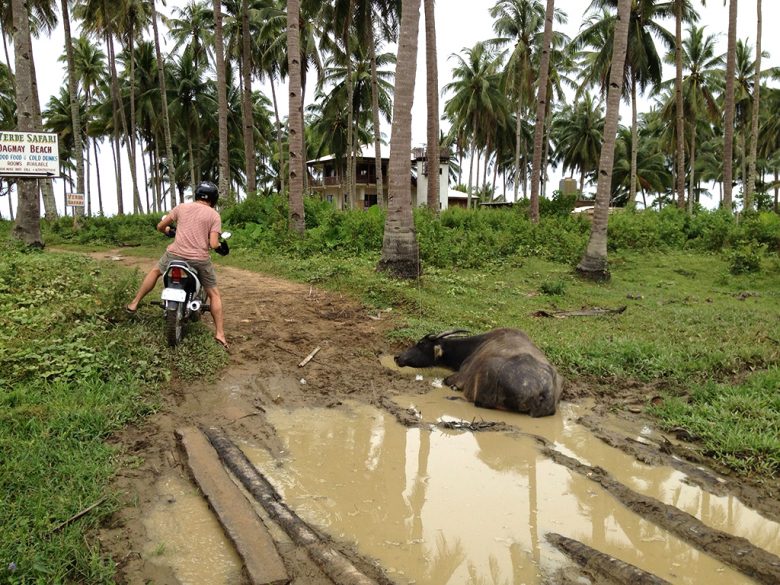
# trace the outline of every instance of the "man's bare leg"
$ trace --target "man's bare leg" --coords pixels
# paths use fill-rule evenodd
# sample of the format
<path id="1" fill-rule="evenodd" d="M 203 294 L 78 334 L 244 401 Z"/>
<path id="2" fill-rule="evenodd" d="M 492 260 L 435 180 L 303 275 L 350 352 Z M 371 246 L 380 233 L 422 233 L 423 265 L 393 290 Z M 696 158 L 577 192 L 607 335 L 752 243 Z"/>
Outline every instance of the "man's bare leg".
<path id="1" fill-rule="evenodd" d="M 209 299 L 210 309 L 215 325 L 215 339 L 226 347 L 228 346 L 225 335 L 224 328 L 223 310 L 220 291 L 216 287 L 205 289 Z"/>
<path id="2" fill-rule="evenodd" d="M 146 276 L 142 282 L 138 291 L 134 299 L 127 305 L 127 309 L 131 311 L 137 310 L 139 303 L 147 294 L 153 290 L 161 274 L 158 266 L 155 266 Z"/>

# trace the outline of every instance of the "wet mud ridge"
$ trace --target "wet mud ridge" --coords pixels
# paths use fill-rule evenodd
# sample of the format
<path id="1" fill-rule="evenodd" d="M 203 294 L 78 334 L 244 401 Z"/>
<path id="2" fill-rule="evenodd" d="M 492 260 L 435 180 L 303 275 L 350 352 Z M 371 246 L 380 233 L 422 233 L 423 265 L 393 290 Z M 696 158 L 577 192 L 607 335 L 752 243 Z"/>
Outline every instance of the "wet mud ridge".
<path id="1" fill-rule="evenodd" d="M 370 312 L 347 297 L 275 278 L 227 267 L 217 268 L 225 306 L 226 330 L 231 346 L 229 367 L 216 383 L 181 386 L 175 382 L 163 391 L 163 405 L 141 426 L 129 429 L 114 439 L 128 463 L 114 485 L 123 506 L 99 535 L 102 550 L 116 560 L 119 582 L 182 585 L 208 581 L 184 578 L 170 563 L 161 543 L 154 541 L 149 524 L 150 513 L 182 496 L 170 495 L 166 480 L 174 477 L 201 495 L 206 489 L 197 486 L 187 455 L 175 436 L 178 429 L 202 429 L 232 479 L 265 526 L 291 584 L 310 585 L 410 582 L 390 576 L 378 563 L 359 551 L 348 536 L 323 530 L 299 520 L 297 512 L 241 453 L 249 445 L 261 449 L 270 459 L 270 469 L 285 470 L 289 463 L 288 445 L 269 415 L 281 409 L 295 419 L 296 413 L 316 408 L 337 412 L 349 410 L 349 403 L 372 405 L 401 423 L 401 428 L 436 429 L 442 432 L 478 436 L 488 434 L 531 437 L 540 455 L 607 492 L 629 510 L 759 583 L 780 583 L 780 558 L 745 539 L 711 527 L 682 510 L 632 489 L 595 464 L 586 464 L 545 438 L 501 421 L 484 410 L 461 420 L 428 420 L 418 411 L 400 406 L 393 397 L 428 394 L 431 386 L 383 367 L 378 357 L 398 350 L 387 341 L 386 333 L 395 326 L 390 313 Z M 680 458 L 614 432 L 604 431 L 600 414 L 593 414 L 579 421 L 603 441 L 649 465 L 665 465 L 683 472 L 690 482 L 715 495 L 735 494 L 770 520 L 777 520 L 777 502 L 758 491 L 752 499 L 749 489 L 733 479 L 724 480 L 701 465 L 679 462 Z M 628 582 L 663 583 L 662 579 L 574 539 L 563 530 L 546 531 L 548 539 L 580 568 L 542 576 L 540 582 L 555 584 Z M 238 574 L 208 583 L 262 583 L 262 577 L 253 577 L 240 554 Z M 124 257 L 118 251 L 96 255 L 146 270 L 155 260 Z M 158 312 L 146 307 L 138 318 L 158 319 Z M 267 582 L 284 582 L 278 574 Z M 456 581 L 430 580 L 431 585 Z M 417 547 L 414 540 L 401 547 Z"/>

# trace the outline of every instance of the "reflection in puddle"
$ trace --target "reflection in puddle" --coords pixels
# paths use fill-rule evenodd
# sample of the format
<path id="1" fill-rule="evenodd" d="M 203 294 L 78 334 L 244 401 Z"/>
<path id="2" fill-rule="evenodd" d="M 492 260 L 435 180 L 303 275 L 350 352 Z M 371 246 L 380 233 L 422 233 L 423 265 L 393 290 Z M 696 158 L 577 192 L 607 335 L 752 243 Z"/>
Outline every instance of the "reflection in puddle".
<path id="1" fill-rule="evenodd" d="M 242 565 L 238 555 L 198 490 L 185 479 L 175 475 L 168 475 L 158 482 L 157 491 L 160 502 L 144 520 L 148 544 L 143 556 L 149 562 L 170 567 L 181 585 L 233 585 L 240 582 Z"/>
<path id="2" fill-rule="evenodd" d="M 569 562 L 543 538 L 546 532 L 558 532 L 654 573 L 674 583 L 721 585 L 753 582 L 626 509 L 594 483 L 541 456 L 533 440 L 504 434 L 402 428 L 389 413 L 357 404 L 350 410 L 311 409 L 267 412 L 287 448 L 288 458 L 281 467 L 263 450 L 241 445 L 252 461 L 276 485 L 287 503 L 309 522 L 337 538 L 356 542 L 361 552 L 378 559 L 397 582 L 437 585 L 457 584 L 532 584 Z M 445 415 L 463 419 L 506 420 L 528 432 L 546 436 L 577 457 L 607 467 L 631 487 L 665 498 L 676 493 L 670 486 L 679 483 L 672 470 L 646 473 L 620 452 L 607 447 L 573 422 L 571 407 L 564 405 L 557 416 L 539 419 L 478 409 L 464 402 L 443 400 L 447 390 L 401 399 L 400 404 L 417 408 L 428 422 Z M 699 499 L 680 495 L 681 505 L 690 499 L 692 508 L 704 509 L 701 493 Z M 771 537 L 755 525 L 758 540 Z M 733 523 L 752 523 L 748 517 Z"/>

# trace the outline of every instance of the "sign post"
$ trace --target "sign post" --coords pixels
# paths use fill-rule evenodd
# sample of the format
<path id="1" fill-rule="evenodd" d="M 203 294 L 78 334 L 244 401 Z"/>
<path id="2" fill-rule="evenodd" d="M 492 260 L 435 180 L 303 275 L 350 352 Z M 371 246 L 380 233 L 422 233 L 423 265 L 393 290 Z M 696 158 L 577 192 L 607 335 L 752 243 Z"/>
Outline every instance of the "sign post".
<path id="1" fill-rule="evenodd" d="M 51 178 L 60 176 L 59 161 L 58 136 L 56 133 L 48 133 L 17 131 L 1 131 L 0 136 L 0 177 L 41 178 Z"/>

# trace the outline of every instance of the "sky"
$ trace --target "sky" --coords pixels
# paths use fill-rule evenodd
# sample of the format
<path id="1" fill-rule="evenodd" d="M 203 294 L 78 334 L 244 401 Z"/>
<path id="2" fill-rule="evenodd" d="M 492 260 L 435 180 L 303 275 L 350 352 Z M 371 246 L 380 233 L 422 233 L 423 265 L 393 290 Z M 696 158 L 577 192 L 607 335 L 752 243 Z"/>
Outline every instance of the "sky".
<path id="1" fill-rule="evenodd" d="M 489 10 L 496 0 L 436 0 L 436 8 L 439 84 L 440 89 L 451 81 L 450 73 L 455 61 L 450 57 L 477 43 L 495 36 Z M 34 52 L 43 109 L 51 95 L 58 93 L 66 78 L 65 66 L 56 59 L 63 51 L 63 35 L 60 27 L 50 38 L 34 40 Z M 417 76 L 413 109 L 412 146 L 424 145 L 426 141 L 425 64 L 424 41 L 424 16 L 421 8 Z M 728 26 L 728 11 L 721 0 L 710 0 L 704 8 L 699 0 L 692 0 L 700 15 L 699 26 L 706 25 L 708 32 L 717 36 L 718 50 L 725 54 Z M 764 0 L 762 6 L 764 29 L 761 48 L 771 55 L 762 62 L 767 67 L 780 65 L 780 36 L 774 34 L 773 25 L 780 21 L 780 3 L 776 0 Z M 568 24 L 554 25 L 556 29 L 574 38 L 585 20 L 591 0 L 556 0 L 556 8 L 568 13 Z M 756 1 L 741 0 L 738 10 L 738 39 L 748 39 L 754 46 L 756 35 Z M 107 154 L 101 162 L 103 198 L 109 204 L 105 211 L 109 214 L 115 213 L 115 193 L 110 178 L 114 171 Z M 60 214 L 64 209 L 63 180 L 55 180 L 55 192 Z M 157 7 L 169 15 L 174 7 L 183 7 L 187 0 L 168 0 L 167 7 Z M 561 178 L 560 171 L 550 170 L 551 185 L 555 188 Z M 621 103 L 622 124 L 626 122 L 630 114 L 629 104 Z M 0 214 L 8 219 L 8 203 L 4 196 L 0 201 Z M 131 191 L 127 187 L 125 197 L 125 209 L 131 208 Z M 674 21 L 670 20 L 666 25 L 669 31 L 674 32 Z M 674 76 L 673 69 L 667 69 L 665 78 Z M 282 114 L 286 114 L 286 103 L 280 103 Z M 446 94 L 440 100 L 441 109 L 447 98 Z M 650 96 L 645 96 L 644 104 L 650 103 Z M 286 91 L 278 91 L 276 95 L 285 96 Z M 383 129 L 389 141 L 389 128 Z M 129 179 L 130 172 L 126 170 L 122 174 Z M 255 89 L 264 89 L 258 84 Z M 103 150 L 108 153 L 108 145 Z"/>

